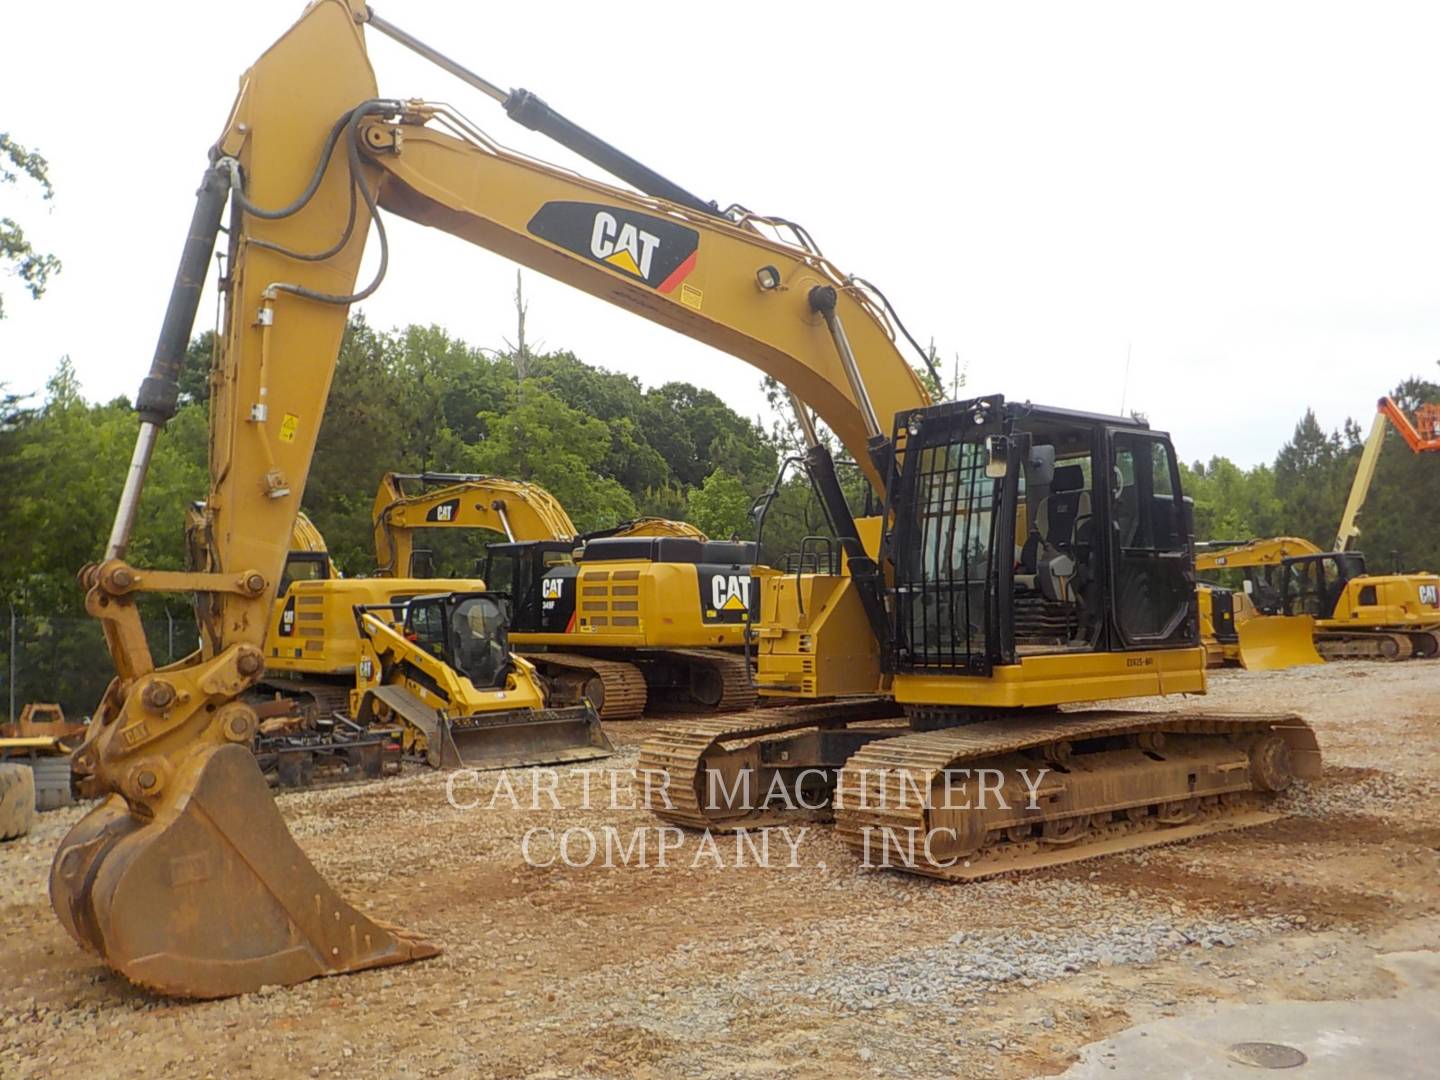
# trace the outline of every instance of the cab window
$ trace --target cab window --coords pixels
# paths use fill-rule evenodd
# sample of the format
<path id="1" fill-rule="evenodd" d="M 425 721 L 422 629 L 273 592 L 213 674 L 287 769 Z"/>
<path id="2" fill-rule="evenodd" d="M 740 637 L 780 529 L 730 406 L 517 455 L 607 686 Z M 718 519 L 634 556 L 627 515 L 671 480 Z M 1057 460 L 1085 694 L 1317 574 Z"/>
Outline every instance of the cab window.
<path id="1" fill-rule="evenodd" d="M 445 645 L 445 621 L 440 605 L 435 603 L 424 603 L 411 605 L 408 623 L 409 637 L 422 649 L 443 662 L 448 662 Z"/>

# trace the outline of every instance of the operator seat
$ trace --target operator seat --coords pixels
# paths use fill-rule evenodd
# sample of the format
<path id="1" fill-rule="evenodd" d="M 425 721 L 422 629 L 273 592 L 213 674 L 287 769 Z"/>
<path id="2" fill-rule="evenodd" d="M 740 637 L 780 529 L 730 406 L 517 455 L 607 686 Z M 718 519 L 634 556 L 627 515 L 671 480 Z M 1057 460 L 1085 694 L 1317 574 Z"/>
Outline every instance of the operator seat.
<path id="1" fill-rule="evenodd" d="M 1021 553 L 1022 574 L 1016 577 L 1039 591 L 1049 600 L 1068 603 L 1077 602 L 1080 583 L 1077 577 L 1085 559 L 1077 557 L 1077 548 L 1088 546 L 1091 521 L 1091 495 L 1085 488 L 1084 472 L 1079 464 L 1056 466 L 1048 494 L 1039 501 L 1035 521 Z"/>

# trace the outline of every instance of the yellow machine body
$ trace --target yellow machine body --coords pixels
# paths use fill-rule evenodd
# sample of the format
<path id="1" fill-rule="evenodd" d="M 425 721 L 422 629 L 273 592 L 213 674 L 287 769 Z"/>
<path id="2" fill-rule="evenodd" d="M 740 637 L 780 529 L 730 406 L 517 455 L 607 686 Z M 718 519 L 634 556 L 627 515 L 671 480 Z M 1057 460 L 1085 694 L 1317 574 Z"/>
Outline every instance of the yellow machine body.
<path id="1" fill-rule="evenodd" d="M 1258 624 L 1278 620 L 1267 626 L 1253 625 L 1241 643 L 1239 660 L 1247 667 L 1280 667 L 1287 656 L 1293 664 L 1317 663 L 1316 659 L 1432 657 L 1440 653 L 1440 575 L 1427 572 L 1381 575 L 1364 572 L 1361 556 L 1353 552 L 1325 552 L 1304 538 L 1278 537 L 1203 550 L 1197 556 L 1197 572 L 1232 571 L 1243 576 L 1243 585 L 1249 598 L 1264 597 L 1264 605 L 1247 621 Z M 1306 626 L 1311 628 L 1314 647 L 1306 648 L 1297 637 Z M 1245 641 L 1262 643 L 1263 653 L 1251 659 Z"/>
<path id="2" fill-rule="evenodd" d="M 298 676 L 354 675 L 360 654 L 360 642 L 354 612 L 356 605 L 401 604 L 419 594 L 453 591 L 461 592 L 485 588 L 481 579 L 335 578 L 292 582 L 273 607 L 264 649 L 267 674 Z"/>

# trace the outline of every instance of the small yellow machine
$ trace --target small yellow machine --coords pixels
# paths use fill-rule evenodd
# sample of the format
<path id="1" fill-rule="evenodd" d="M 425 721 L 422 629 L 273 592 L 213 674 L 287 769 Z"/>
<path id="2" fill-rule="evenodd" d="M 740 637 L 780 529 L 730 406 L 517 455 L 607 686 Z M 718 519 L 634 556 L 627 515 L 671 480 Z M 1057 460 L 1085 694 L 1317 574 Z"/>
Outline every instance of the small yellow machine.
<path id="1" fill-rule="evenodd" d="M 247 695 L 263 720 L 270 712 L 300 710 L 300 720 L 312 728 L 336 712 L 348 713 L 361 653 L 361 640 L 356 628 L 355 609 L 362 606 L 375 611 L 394 609 L 397 624 L 405 603 L 420 593 L 465 592 L 485 588 L 480 578 L 430 579 L 385 577 L 343 578 L 334 570 L 322 534 L 302 512 L 296 519 L 265 641 L 265 676 Z"/>
<path id="2" fill-rule="evenodd" d="M 521 765 L 566 763 L 605 757 L 614 751 L 589 703 L 566 708 L 549 708 L 534 666 L 511 652 L 507 638 L 506 600 L 486 592 L 418 596 L 402 605 L 399 630 L 391 624 L 397 613 L 393 606 L 355 610 L 362 648 L 352 709 L 361 724 L 400 724 L 406 749 L 440 768 L 503 768 Z"/>
<path id="3" fill-rule="evenodd" d="M 34 808 L 41 812 L 73 804 L 71 768 L 69 756 L 85 736 L 86 723 L 67 720 L 60 704 L 33 702 L 24 705 L 15 723 L 0 723 L 0 763 L 24 767 L 31 774 L 29 780 Z"/>

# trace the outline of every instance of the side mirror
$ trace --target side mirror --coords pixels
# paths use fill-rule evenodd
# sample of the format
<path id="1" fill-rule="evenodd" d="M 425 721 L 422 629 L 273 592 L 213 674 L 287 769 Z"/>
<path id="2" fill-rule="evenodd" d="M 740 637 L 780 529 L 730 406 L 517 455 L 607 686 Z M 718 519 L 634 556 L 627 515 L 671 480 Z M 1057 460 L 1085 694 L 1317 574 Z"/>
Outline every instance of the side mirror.
<path id="1" fill-rule="evenodd" d="M 1009 439 L 1003 436 L 986 436 L 986 455 L 985 474 L 987 478 L 996 480 L 1005 478 L 1008 470 L 1009 456 Z"/>
<path id="2" fill-rule="evenodd" d="M 1055 447 L 1049 443 L 1031 446 L 1027 459 L 1025 478 L 1027 487 L 1046 489 L 1053 483 L 1055 464 Z"/>

